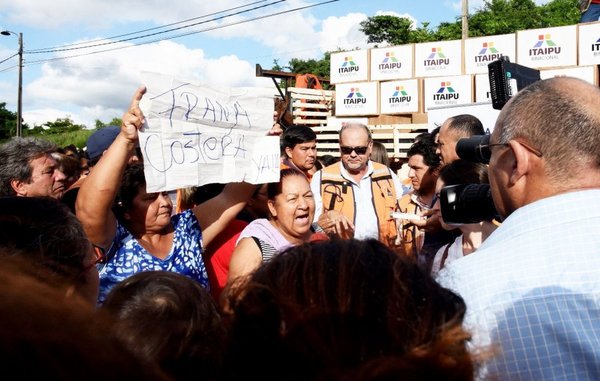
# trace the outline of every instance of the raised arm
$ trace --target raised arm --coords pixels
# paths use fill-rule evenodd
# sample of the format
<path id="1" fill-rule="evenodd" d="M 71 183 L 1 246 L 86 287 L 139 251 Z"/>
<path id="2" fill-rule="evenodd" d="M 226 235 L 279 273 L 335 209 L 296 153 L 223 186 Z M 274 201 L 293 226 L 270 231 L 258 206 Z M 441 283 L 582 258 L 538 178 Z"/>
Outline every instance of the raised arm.
<path id="1" fill-rule="evenodd" d="M 139 107 L 139 103 L 146 90 L 145 87 L 140 87 L 134 95 L 129 108 L 122 118 L 121 131 L 112 144 L 93 168 L 79 190 L 76 202 L 76 213 L 84 228 L 88 237 L 93 244 L 107 249 L 116 234 L 116 218 L 111 209 L 113 201 L 120 187 L 121 179 L 129 159 L 135 150 L 138 139 L 138 131 L 144 121 L 143 113 Z"/>
<path id="2" fill-rule="evenodd" d="M 257 186 L 262 186 L 241 182 L 243 183 L 231 183 L 226 185 L 221 193 L 217 196 L 193 208 L 194 213 L 198 219 L 202 232 L 203 247 L 207 247 L 210 243 L 235 217 L 243 208 L 252 195 Z"/>

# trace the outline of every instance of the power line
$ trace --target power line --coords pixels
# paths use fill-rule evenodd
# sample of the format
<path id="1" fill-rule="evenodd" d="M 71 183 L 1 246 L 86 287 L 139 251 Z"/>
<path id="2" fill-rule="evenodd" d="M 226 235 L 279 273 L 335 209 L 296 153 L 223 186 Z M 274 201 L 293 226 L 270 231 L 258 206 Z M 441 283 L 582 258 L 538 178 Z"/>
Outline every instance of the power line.
<path id="1" fill-rule="evenodd" d="M 109 41 L 85 46 L 65 48 L 33 51 L 25 51 L 25 53 L 33 54 L 50 53 L 67 51 L 85 49 L 114 44 L 121 42 L 126 42 L 143 38 L 150 37 L 175 31 L 223 19 L 229 17 L 249 12 L 254 10 L 271 6 L 288 0 L 278 0 L 268 4 L 262 5 L 230 14 L 199 22 L 188 25 L 148 34 L 140 36 L 132 37 L 113 41 Z"/>
<path id="2" fill-rule="evenodd" d="M 223 28 L 242 24 L 258 20 L 298 11 L 339 1 L 340 0 L 329 0 L 318 3 L 296 8 L 256 17 L 249 19 L 227 24 L 190 32 L 185 33 L 152 40 L 130 45 L 117 47 L 79 54 L 69 56 L 59 57 L 34 61 L 27 61 L 26 66 L 48 62 L 74 58 L 100 53 L 128 48 L 135 46 L 139 46 L 161 41 L 169 40 L 177 38 L 205 32 Z"/>
<path id="3" fill-rule="evenodd" d="M 137 34 L 181 24 L 215 15 L 222 13 L 227 12 L 246 7 L 267 1 L 268 0 L 261 0 L 239 6 L 238 6 L 196 17 L 185 20 L 150 28 L 145 29 L 138 31 L 127 33 L 109 37 L 77 43 L 68 44 L 52 47 L 32 49 L 25 52 L 31 53 L 35 53 L 39 51 L 54 50 L 74 46 L 85 45 L 103 41 L 110 40 Z"/>
<path id="4" fill-rule="evenodd" d="M 18 55 L 20 53 L 16 53 L 12 55 L 13 56 L 8 57 L 5 59 L 1 61 L 0 60 L 0 64 L 1 64 Z"/>

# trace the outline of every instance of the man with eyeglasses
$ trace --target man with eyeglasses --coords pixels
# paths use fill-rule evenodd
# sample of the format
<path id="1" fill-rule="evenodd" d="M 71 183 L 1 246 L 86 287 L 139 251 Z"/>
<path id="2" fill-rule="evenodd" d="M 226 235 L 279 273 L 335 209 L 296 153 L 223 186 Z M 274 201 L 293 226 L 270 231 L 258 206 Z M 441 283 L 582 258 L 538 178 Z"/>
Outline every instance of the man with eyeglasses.
<path id="1" fill-rule="evenodd" d="M 371 134 L 367 126 L 360 124 L 349 124 L 342 127 L 339 134 L 341 161 L 316 172 L 310 184 L 315 198 L 315 221 L 331 236 L 361 239 L 374 238 L 391 247 L 396 247 L 397 230 L 396 221 L 391 215 L 397 208 L 397 201 L 402 195 L 402 187 L 397 175 L 385 165 L 369 160 L 373 144 Z"/>
<path id="2" fill-rule="evenodd" d="M 476 348 L 491 347 L 497 349 L 497 354 L 485 366 L 480 378 L 504 380 L 600 380 L 600 195 L 600 88 L 581 80 L 567 77 L 558 77 L 536 82 L 519 91 L 501 110 L 481 161 L 489 160 L 489 177 L 492 196 L 497 210 L 503 218 L 503 224 L 493 232 L 476 252 L 452 262 L 440 272 L 438 280 L 442 285 L 458 292 L 467 304 L 465 323 L 473 335 L 472 345 Z"/>

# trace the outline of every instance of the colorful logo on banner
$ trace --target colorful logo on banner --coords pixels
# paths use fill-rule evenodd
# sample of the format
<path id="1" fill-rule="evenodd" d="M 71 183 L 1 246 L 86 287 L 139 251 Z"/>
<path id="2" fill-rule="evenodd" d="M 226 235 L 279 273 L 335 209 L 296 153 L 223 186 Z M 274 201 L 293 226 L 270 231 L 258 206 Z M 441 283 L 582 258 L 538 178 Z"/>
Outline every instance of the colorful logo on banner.
<path id="1" fill-rule="evenodd" d="M 592 44 L 591 49 L 592 52 L 594 52 L 594 56 L 600 55 L 600 37 L 596 42 Z"/>
<path id="2" fill-rule="evenodd" d="M 490 62 L 501 58 L 502 54 L 494 46 L 494 42 L 482 42 L 482 48 L 478 54 L 474 57 L 475 63 L 476 61 L 477 66 L 482 66 L 486 65 Z"/>
<path id="3" fill-rule="evenodd" d="M 401 64 L 395 56 L 395 52 L 386 52 L 385 57 L 382 62 L 378 65 L 379 70 L 386 70 L 399 69 L 401 68 Z"/>
<path id="4" fill-rule="evenodd" d="M 442 48 L 440 47 L 435 48 L 435 47 L 431 49 L 431 54 L 424 61 L 424 66 L 427 67 L 435 66 L 448 65 L 450 62 L 449 58 L 445 58 L 447 57 L 442 53 Z"/>
<path id="5" fill-rule="evenodd" d="M 460 95 L 451 87 L 451 82 L 447 81 L 445 82 L 441 82 L 441 85 L 437 92 L 433 95 L 433 99 L 436 101 L 453 100 L 453 99 L 458 100 Z"/>
<path id="6" fill-rule="evenodd" d="M 351 56 L 346 56 L 345 58 L 344 56 L 344 61 L 341 65 L 341 66 L 338 70 L 340 74 L 356 72 L 358 72 L 359 68 L 359 67 L 353 60 Z"/>
<path id="7" fill-rule="evenodd" d="M 347 105 L 366 104 L 367 100 L 360 92 L 359 88 L 355 87 L 350 89 L 350 92 L 343 101 L 345 105 Z"/>
<path id="8" fill-rule="evenodd" d="M 551 40 L 551 34 L 543 34 L 538 36 L 538 40 L 530 50 L 529 48 L 529 55 L 532 60 L 538 60 L 557 59 L 561 51 L 561 47 Z"/>
<path id="9" fill-rule="evenodd" d="M 410 102 L 412 98 L 404 89 L 404 86 L 396 86 L 394 92 L 390 98 L 388 98 L 388 100 L 390 104 L 397 103 Z"/>

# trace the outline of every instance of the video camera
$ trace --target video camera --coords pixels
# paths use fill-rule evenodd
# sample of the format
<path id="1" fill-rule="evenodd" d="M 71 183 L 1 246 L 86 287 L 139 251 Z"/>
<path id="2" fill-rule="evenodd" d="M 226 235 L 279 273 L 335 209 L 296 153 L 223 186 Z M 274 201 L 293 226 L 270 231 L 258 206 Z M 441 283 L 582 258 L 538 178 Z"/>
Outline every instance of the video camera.
<path id="1" fill-rule="evenodd" d="M 501 218 L 497 212 L 492 198 L 489 184 L 461 184 L 444 187 L 440 193 L 440 206 L 443 219 L 448 223 L 475 223 L 495 219 L 499 222 Z M 488 75 L 493 109 L 502 109 L 511 97 L 524 87 L 541 79 L 539 71 L 509 61 L 508 57 L 504 56 L 499 59 L 488 64 Z M 462 159 L 478 163 L 489 164 L 491 153 L 489 146 L 490 135 L 478 135 L 461 139 L 456 144 L 456 153 Z"/>

